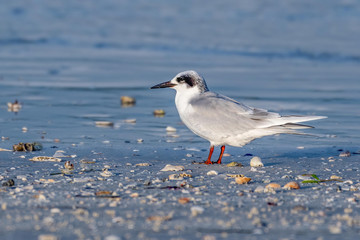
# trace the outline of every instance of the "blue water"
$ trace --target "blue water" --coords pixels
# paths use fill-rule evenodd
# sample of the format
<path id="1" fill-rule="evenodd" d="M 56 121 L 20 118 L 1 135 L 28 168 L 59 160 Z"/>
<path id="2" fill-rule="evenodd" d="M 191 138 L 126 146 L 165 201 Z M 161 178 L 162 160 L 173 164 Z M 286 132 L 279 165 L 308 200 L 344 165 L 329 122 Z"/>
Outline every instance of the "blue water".
<path id="1" fill-rule="evenodd" d="M 163 128 L 169 125 L 179 128 L 181 137 L 174 140 L 184 145 L 191 139 L 200 148 L 207 148 L 208 143 L 195 136 L 180 123 L 173 101 L 174 93 L 170 90 L 150 91 L 149 87 L 157 83 L 168 80 L 181 70 L 194 69 L 204 76 L 210 89 L 232 97 L 249 105 L 287 114 L 307 114 L 326 115 L 328 119 L 312 123 L 318 129 L 311 132 L 324 136 L 320 138 L 298 138 L 291 136 L 281 136 L 277 145 L 287 147 L 296 145 L 319 146 L 325 149 L 346 148 L 356 151 L 359 143 L 360 89 L 360 49 L 358 45 L 360 37 L 360 4 L 356 1 L 248 1 L 204 2 L 184 1 L 179 2 L 157 1 L 5 1 L 0 9 L 0 84 L 1 90 L 0 135 L 11 139 L 0 143 L 1 147 L 7 148 L 16 142 L 29 140 L 50 141 L 55 138 L 61 139 L 62 144 L 83 142 L 97 144 L 106 139 L 117 147 L 127 140 L 135 141 L 139 138 L 144 138 L 146 142 L 155 143 L 167 139 Z M 120 108 L 119 98 L 123 95 L 129 95 L 138 99 L 134 108 Z M 24 105 L 18 115 L 7 111 L 6 103 L 16 99 Z M 98 120 L 114 121 L 115 129 L 96 128 L 93 122 Z M 273 138 L 256 141 L 250 147 L 272 148 Z M 167 113 L 165 118 L 153 118 L 152 111 L 157 108 L 164 108 Z M 122 122 L 128 118 L 137 118 L 137 123 L 133 125 Z M 27 133 L 20 132 L 23 126 L 30 128 Z M 233 149 L 241 152 L 250 150 Z"/>

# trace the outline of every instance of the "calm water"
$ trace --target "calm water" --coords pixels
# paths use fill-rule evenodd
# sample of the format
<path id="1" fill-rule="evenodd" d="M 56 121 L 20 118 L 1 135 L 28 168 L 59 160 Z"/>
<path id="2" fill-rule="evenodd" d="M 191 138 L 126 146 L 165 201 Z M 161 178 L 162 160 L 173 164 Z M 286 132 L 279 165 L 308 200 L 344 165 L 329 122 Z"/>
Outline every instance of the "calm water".
<path id="1" fill-rule="evenodd" d="M 109 1 L 4 1 L 0 10 L 0 135 L 10 139 L 0 142 L 0 147 L 9 148 L 16 142 L 39 141 L 44 144 L 44 150 L 50 154 L 54 152 L 53 146 L 63 149 L 71 148 L 73 143 L 85 153 L 95 149 L 111 152 L 120 158 L 131 155 L 134 149 L 139 151 L 142 158 L 157 157 L 172 161 L 176 161 L 183 156 L 174 151 L 173 155 L 157 156 L 154 152 L 165 148 L 190 147 L 201 150 L 207 149 L 209 143 L 194 135 L 181 124 L 174 105 L 174 92 L 170 90 L 149 90 L 150 86 L 168 80 L 182 70 L 195 69 L 204 76 L 211 90 L 224 94 L 250 105 L 286 114 L 305 114 L 327 115 L 328 119 L 312 123 L 317 129 L 309 131 L 322 137 L 279 136 L 260 139 L 241 149 L 229 147 L 229 152 L 235 156 L 250 152 L 264 156 L 289 155 L 290 159 L 298 154 L 333 154 L 339 149 L 359 150 L 360 130 L 359 124 L 360 110 L 360 49 L 358 45 L 360 37 L 360 3 L 356 1 L 261 1 L 210 1 L 205 6 L 202 2 L 184 1 L 179 2 L 157 1 Z M 122 95 L 134 96 L 137 100 L 136 107 L 122 108 L 119 101 Z M 24 105 L 18 114 L 7 111 L 6 103 L 16 99 Z M 101 120 L 115 122 L 114 128 L 97 128 L 93 122 Z M 178 139 L 166 135 L 165 126 L 175 126 L 178 130 Z M 154 118 L 152 111 L 159 108 L 165 109 L 165 118 Z M 136 119 L 136 124 L 125 123 L 124 119 Z M 207 153 L 199 152 L 196 157 L 204 158 Z M 295 146 L 306 146 L 302 153 Z M 143 144 L 136 143 L 138 138 L 145 139 Z M 20 131 L 25 125 L 29 132 Z M 60 139 L 60 143 L 54 143 L 53 139 Z"/>

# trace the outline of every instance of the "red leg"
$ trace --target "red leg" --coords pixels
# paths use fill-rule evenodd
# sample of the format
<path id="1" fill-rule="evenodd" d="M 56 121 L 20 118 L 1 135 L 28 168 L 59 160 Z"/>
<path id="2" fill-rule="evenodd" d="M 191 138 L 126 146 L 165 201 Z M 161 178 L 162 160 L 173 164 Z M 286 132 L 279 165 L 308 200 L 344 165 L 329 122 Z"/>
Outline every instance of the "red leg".
<path id="1" fill-rule="evenodd" d="M 212 156 L 214 150 L 214 146 L 211 146 L 210 149 L 208 159 L 203 163 L 208 164 L 212 164 L 211 160 L 211 156 Z"/>
<path id="2" fill-rule="evenodd" d="M 221 147 L 221 152 L 219 156 L 218 161 L 215 163 L 220 164 L 221 164 L 222 157 L 225 149 L 225 145 L 224 145 L 222 146 Z"/>

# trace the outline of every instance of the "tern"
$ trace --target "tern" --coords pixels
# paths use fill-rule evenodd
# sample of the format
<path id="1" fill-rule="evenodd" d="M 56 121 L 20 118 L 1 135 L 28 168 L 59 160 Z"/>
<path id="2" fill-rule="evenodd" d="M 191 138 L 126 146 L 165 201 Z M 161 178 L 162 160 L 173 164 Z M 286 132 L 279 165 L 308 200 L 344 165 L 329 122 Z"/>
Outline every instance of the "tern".
<path id="1" fill-rule="evenodd" d="M 271 135 L 280 134 L 305 134 L 295 130 L 299 129 L 314 128 L 310 126 L 297 123 L 327 118 L 324 116 L 300 116 L 296 115 L 282 116 L 277 113 L 272 112 L 262 109 L 250 107 L 235 100 L 209 90 L 205 81 L 197 72 L 190 70 L 177 74 L 172 80 L 155 85 L 150 89 L 165 88 L 172 88 L 176 90 L 175 104 L 181 119 L 186 126 L 194 133 L 210 142 L 210 149 L 208 157 L 204 164 L 221 164 L 222 157 L 225 150 L 226 145 L 237 147 L 241 147 L 258 138 Z M 212 163 L 211 158 L 214 150 L 214 146 L 221 146 L 221 151 L 218 160 Z"/>

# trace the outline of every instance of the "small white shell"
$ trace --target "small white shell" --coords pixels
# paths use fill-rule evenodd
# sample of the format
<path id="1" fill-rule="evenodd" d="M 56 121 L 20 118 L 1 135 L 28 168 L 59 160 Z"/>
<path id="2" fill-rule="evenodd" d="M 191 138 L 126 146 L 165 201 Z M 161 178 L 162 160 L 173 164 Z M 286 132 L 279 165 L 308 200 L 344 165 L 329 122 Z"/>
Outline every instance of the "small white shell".
<path id="1" fill-rule="evenodd" d="M 183 171 L 185 169 L 184 166 L 176 166 L 169 164 L 167 164 L 164 168 L 159 171 Z"/>
<path id="2" fill-rule="evenodd" d="M 253 157 L 250 161 L 250 166 L 253 167 L 263 167 L 264 165 L 262 162 L 260 157 L 254 156 L 256 157 Z"/>
<path id="3" fill-rule="evenodd" d="M 208 170 L 207 175 L 210 176 L 218 175 L 218 172 L 213 170 L 209 171 Z"/>

